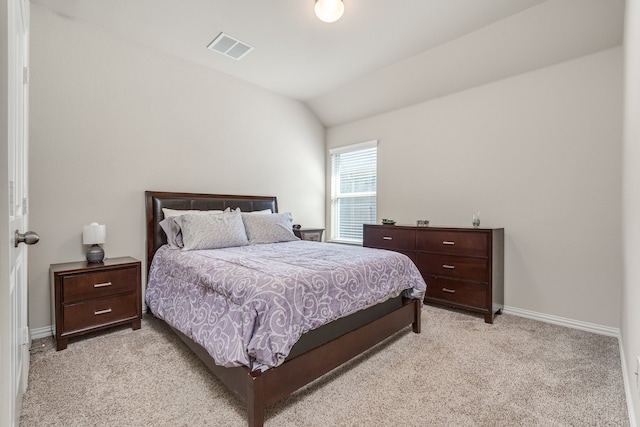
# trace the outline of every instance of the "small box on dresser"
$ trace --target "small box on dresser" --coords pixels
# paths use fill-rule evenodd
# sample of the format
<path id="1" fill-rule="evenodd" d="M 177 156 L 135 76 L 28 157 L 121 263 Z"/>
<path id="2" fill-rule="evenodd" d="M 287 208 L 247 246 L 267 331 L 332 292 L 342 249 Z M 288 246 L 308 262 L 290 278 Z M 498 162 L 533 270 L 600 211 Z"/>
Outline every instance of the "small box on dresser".
<path id="1" fill-rule="evenodd" d="M 465 309 L 483 314 L 485 322 L 492 323 L 495 315 L 501 312 L 504 302 L 504 228 L 428 227 L 374 225 L 365 224 L 363 230 L 363 246 L 394 250 L 406 254 L 413 260 L 427 283 L 425 302 L 437 303 Z"/>
<path id="2" fill-rule="evenodd" d="M 70 338 L 98 330 L 129 323 L 134 330 L 141 328 L 141 261 L 130 257 L 106 259 L 102 263 L 75 262 L 55 264 L 50 265 L 50 278 L 52 289 L 52 315 L 55 327 L 56 349 L 61 350 L 66 348 Z"/>

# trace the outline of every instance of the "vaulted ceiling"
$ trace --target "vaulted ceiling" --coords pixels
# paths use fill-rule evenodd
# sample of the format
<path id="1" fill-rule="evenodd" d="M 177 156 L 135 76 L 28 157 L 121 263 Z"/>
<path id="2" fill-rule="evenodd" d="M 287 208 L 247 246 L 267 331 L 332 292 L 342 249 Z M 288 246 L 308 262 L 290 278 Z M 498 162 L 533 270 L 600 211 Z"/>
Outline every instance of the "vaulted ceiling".
<path id="1" fill-rule="evenodd" d="M 69 18 L 95 25 L 145 47 L 160 50 L 306 103 L 326 126 L 333 126 L 403 107 L 622 44 L 625 0 L 344 0 L 345 12 L 341 20 L 330 24 L 319 21 L 313 13 L 314 0 L 30 0 Z M 207 45 L 222 31 L 255 48 L 239 62 L 207 49 Z"/>

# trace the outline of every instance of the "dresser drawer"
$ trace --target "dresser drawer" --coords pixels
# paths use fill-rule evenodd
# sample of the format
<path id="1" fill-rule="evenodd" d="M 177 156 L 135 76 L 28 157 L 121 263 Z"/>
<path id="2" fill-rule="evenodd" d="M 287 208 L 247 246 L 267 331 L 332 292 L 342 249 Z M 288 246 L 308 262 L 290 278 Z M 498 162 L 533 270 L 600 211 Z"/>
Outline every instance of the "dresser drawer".
<path id="1" fill-rule="evenodd" d="M 77 330 L 124 320 L 135 318 L 138 316 L 137 297 L 136 293 L 132 293 L 111 297 L 89 300 L 69 305 L 64 306 L 63 311 L 63 327 L 65 332 L 73 332 Z"/>
<path id="2" fill-rule="evenodd" d="M 484 282 L 488 280 L 488 271 L 487 260 L 484 258 L 479 258 L 449 255 L 443 255 L 427 253 L 418 253 L 416 265 L 423 274 L 470 280 Z"/>
<path id="3" fill-rule="evenodd" d="M 96 298 L 128 292 L 135 291 L 138 283 L 138 277 L 139 271 L 135 268 L 127 268 L 123 269 L 85 273 L 67 276 L 62 279 L 63 303 L 67 304 L 92 298 Z"/>
<path id="4" fill-rule="evenodd" d="M 475 256 L 487 256 L 488 248 L 488 234 L 479 232 L 451 231 L 434 231 L 422 230 L 417 232 L 416 237 L 416 250 L 451 254 Z"/>
<path id="5" fill-rule="evenodd" d="M 416 235 L 415 230 L 389 227 L 381 227 L 377 226 L 373 227 L 364 226 L 363 246 L 381 248 L 395 250 L 404 250 L 411 251 L 415 250 Z"/>
<path id="6" fill-rule="evenodd" d="M 486 309 L 487 305 L 486 303 L 487 295 L 486 285 L 481 283 L 466 282 L 457 280 L 431 276 L 426 276 L 427 287 L 425 299 L 432 299 L 437 302 L 449 302 L 476 308 Z"/>

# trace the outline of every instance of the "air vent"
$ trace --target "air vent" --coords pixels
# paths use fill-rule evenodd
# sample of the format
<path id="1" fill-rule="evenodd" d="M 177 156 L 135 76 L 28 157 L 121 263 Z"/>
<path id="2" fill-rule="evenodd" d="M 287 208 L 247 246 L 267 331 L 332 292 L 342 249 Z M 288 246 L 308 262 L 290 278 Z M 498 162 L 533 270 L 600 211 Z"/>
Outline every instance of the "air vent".
<path id="1" fill-rule="evenodd" d="M 221 33 L 206 47 L 211 50 L 220 53 L 235 60 L 239 60 L 251 51 L 253 47 L 225 33 Z"/>

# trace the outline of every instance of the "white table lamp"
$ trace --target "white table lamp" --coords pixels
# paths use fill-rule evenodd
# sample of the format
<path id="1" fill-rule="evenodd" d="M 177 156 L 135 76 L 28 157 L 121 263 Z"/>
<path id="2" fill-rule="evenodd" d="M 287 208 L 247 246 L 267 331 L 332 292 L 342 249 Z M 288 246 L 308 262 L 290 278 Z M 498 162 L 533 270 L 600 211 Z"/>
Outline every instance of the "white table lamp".
<path id="1" fill-rule="evenodd" d="M 103 261 L 104 257 L 104 250 L 98 245 L 106 243 L 106 226 L 95 223 L 83 226 L 83 244 L 88 245 L 93 245 L 87 250 L 86 255 L 87 261 L 91 263 L 98 263 Z"/>

